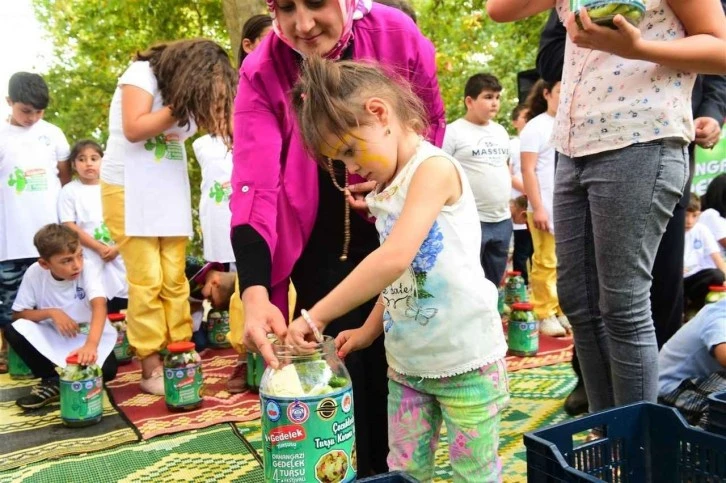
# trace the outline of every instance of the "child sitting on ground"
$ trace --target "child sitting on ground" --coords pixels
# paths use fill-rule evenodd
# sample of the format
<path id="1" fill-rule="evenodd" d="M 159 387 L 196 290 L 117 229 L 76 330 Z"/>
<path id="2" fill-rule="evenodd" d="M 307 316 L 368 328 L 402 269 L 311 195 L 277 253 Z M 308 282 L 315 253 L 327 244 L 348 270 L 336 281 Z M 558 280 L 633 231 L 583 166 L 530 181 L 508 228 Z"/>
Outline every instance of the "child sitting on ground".
<path id="1" fill-rule="evenodd" d="M 658 360 L 659 372 L 659 402 L 675 407 L 685 416 L 689 423 L 703 426 L 706 420 L 707 398 L 711 393 L 726 390 L 726 299 L 705 307 L 689 322 L 682 327 L 661 349 Z"/>
<path id="2" fill-rule="evenodd" d="M 704 305 L 710 286 L 724 284 L 726 273 L 726 264 L 721 255 L 721 251 L 718 243 L 707 227 L 698 222 L 701 208 L 701 204 L 698 196 L 692 193 L 687 209 L 685 223 L 684 271 L 684 294 L 688 311 L 698 312 Z"/>
<path id="3" fill-rule="evenodd" d="M 59 379 L 54 366 L 65 367 L 66 357 L 76 354 L 81 365 L 98 364 L 102 366 L 104 382 L 115 378 L 117 365 L 113 350 L 117 334 L 106 318 L 106 295 L 97 270 L 85 266 L 79 235 L 66 225 L 49 224 L 39 230 L 33 240 L 40 256 L 37 262 L 30 266 L 24 276 L 12 307 L 14 323 L 6 327 L 5 334 L 9 344 L 32 371 L 35 377 L 41 378 L 41 382 L 31 389 L 31 393 L 18 399 L 15 403 L 23 409 L 37 409 L 60 399 Z"/>

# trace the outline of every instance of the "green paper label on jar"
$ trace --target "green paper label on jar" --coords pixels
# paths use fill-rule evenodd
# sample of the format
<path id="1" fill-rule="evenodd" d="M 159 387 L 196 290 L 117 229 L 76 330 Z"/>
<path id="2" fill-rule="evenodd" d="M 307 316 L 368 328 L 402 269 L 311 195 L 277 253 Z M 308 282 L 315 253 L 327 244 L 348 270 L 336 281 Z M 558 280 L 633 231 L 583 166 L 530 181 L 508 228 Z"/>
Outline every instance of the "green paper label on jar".
<path id="1" fill-rule="evenodd" d="M 357 463 L 352 388 L 349 386 L 343 390 L 322 396 L 293 398 L 267 396 L 261 393 L 262 423 L 265 481 L 270 482 L 301 483 L 327 483 L 350 482 L 356 479 Z"/>
<path id="2" fill-rule="evenodd" d="M 103 409 L 103 384 L 102 377 L 97 377 L 78 381 L 60 380 L 60 413 L 62 420 L 70 422 L 80 422 L 94 419 L 102 415 Z"/>
<path id="3" fill-rule="evenodd" d="M 173 368 L 165 367 L 164 374 L 165 400 L 168 406 L 183 408 L 201 402 L 202 398 L 203 379 L 202 375 L 201 364 L 197 364 L 184 367 Z"/>
<path id="4" fill-rule="evenodd" d="M 226 311 L 210 311 L 207 320 L 207 334 L 210 345 L 221 348 L 231 346 L 227 339 L 227 335 L 230 329 L 229 326 L 229 313 Z"/>
<path id="5" fill-rule="evenodd" d="M 512 276 L 506 281 L 505 292 L 505 303 L 508 305 L 521 302 L 527 302 L 528 300 L 527 288 L 524 282 L 523 276 Z"/>
<path id="6" fill-rule="evenodd" d="M 8 346 L 8 373 L 12 379 L 31 379 L 35 377 L 32 372 L 32 371 L 20 357 L 11 346 Z"/>

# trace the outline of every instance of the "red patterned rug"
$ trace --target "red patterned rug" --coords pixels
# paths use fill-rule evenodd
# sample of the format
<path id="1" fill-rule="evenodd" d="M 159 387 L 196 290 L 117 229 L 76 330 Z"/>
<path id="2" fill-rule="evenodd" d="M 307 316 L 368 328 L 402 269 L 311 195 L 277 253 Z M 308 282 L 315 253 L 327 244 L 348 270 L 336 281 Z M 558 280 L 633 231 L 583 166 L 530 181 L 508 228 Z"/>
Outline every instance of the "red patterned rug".
<path id="1" fill-rule="evenodd" d="M 555 338 L 540 334 L 539 337 L 539 351 L 536 356 L 524 357 L 514 356 L 510 355 L 506 357 L 508 371 L 512 372 L 520 370 L 551 365 L 564 362 L 571 362 L 573 354 L 573 341 L 572 337 Z"/>
<path id="2" fill-rule="evenodd" d="M 237 355 L 232 349 L 206 350 L 202 355 L 204 382 L 203 404 L 199 409 L 185 412 L 170 412 L 166 407 L 163 396 L 155 396 L 143 393 L 139 389 L 141 370 L 139 362 L 135 360 L 129 364 L 120 366 L 116 379 L 106 384 L 118 408 L 138 431 L 145 440 L 155 436 L 202 428 L 225 422 L 242 422 L 260 418 L 258 394 L 248 392 L 233 395 L 226 391 L 226 382 L 236 363 Z"/>

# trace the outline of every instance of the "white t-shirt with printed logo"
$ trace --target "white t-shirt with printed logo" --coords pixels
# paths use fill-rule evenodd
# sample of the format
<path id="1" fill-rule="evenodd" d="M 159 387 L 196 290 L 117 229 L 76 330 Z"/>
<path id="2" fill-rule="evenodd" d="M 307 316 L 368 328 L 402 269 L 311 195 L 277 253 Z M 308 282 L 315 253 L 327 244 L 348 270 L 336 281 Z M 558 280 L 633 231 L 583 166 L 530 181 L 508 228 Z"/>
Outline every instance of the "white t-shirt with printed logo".
<path id="1" fill-rule="evenodd" d="M 534 153 L 538 155 L 535 171 L 539 186 L 541 202 L 548 214 L 550 231 L 554 233 L 553 205 L 555 176 L 555 150 L 550 140 L 555 121 L 554 117 L 545 112 L 537 116 L 528 122 L 520 134 L 520 153 Z M 529 211 L 534 211 L 530 201 L 528 207 Z"/>
<path id="2" fill-rule="evenodd" d="M 29 127 L 15 126 L 7 122 L 0 123 L 0 261 L 39 257 L 33 243 L 33 236 L 44 225 L 57 222 L 56 209 L 57 198 L 61 187 L 57 166 L 58 162 L 65 162 L 71 150 L 63 133 L 58 127 L 42 120 Z"/>
<path id="3" fill-rule="evenodd" d="M 467 176 L 475 198 L 480 221 L 491 223 L 503 221 L 512 218 L 509 204 L 511 188 L 511 175 L 508 165 L 510 153 L 510 143 L 508 134 L 502 126 L 492 120 L 487 125 L 478 125 L 461 118 L 447 126 L 442 148 L 447 153 L 459 161 Z"/>
<path id="4" fill-rule="evenodd" d="M 231 151 L 227 147 L 221 137 L 213 137 L 207 134 L 196 139 L 192 145 L 197 160 L 200 166 L 202 175 L 199 210 L 199 215 L 203 241 L 203 254 L 206 261 L 226 263 L 230 263 L 235 261 L 230 238 L 231 216 L 231 211 L 229 207 L 229 200 L 231 192 L 231 177 L 233 164 Z"/>
<path id="5" fill-rule="evenodd" d="M 685 233 L 684 262 L 684 277 L 688 277 L 697 273 L 703 270 L 717 268 L 712 258 L 712 254 L 720 254 L 720 249 L 718 244 L 708 229 L 699 222 L 695 224 L 692 228 Z"/>
<path id="6" fill-rule="evenodd" d="M 100 185 L 86 185 L 75 179 L 63 187 L 58 200 L 58 214 L 60 223 L 72 222 L 96 240 L 109 246 L 114 244 L 109 231 L 103 220 Z M 109 262 L 104 262 L 100 255 L 93 250 L 86 247 L 83 252 L 85 260 L 92 262 L 88 269 L 97 268 L 101 273 L 101 277 L 108 299 L 119 297 L 128 298 L 128 287 L 125 267 L 120 256 Z"/>

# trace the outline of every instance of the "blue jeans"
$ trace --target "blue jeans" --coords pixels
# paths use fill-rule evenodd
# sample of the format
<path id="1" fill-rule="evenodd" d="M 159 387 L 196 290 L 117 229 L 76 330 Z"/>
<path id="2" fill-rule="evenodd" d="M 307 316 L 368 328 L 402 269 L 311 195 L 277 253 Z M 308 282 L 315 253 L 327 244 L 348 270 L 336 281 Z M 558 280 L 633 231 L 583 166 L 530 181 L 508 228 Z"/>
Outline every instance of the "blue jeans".
<path id="1" fill-rule="evenodd" d="M 660 140 L 574 159 L 560 154 L 556 172 L 554 213 L 558 275 L 558 290 L 561 306 L 571 323 L 591 412 L 642 400 L 655 402 L 657 398 L 658 352 L 650 304 L 651 273 L 656 252 L 667 223 L 681 195 L 688 177 L 688 148 L 676 140 Z"/>
<path id="2" fill-rule="evenodd" d="M 509 247 L 512 235 L 512 222 L 510 218 L 502 221 L 493 223 L 485 222 L 480 222 L 481 226 L 482 234 L 480 257 L 481 264 L 487 279 L 494 283 L 495 287 L 499 287 L 506 269 Z"/>

